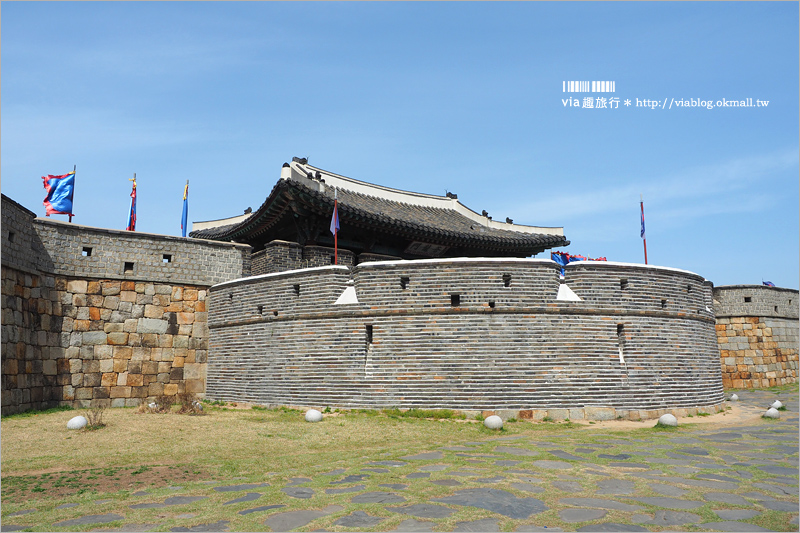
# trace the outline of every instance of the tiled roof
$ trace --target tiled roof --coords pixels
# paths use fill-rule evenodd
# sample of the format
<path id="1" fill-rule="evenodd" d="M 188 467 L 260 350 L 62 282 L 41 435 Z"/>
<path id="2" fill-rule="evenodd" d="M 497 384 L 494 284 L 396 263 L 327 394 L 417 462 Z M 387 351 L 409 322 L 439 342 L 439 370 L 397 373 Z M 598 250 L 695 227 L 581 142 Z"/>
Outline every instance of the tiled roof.
<path id="1" fill-rule="evenodd" d="M 335 184 L 341 227 L 349 225 L 372 229 L 409 239 L 454 247 L 475 248 L 508 253 L 536 253 L 545 249 L 570 244 L 558 229 L 539 233 L 532 227 L 494 222 L 471 211 L 452 199 L 393 190 L 326 173 L 313 175 L 317 168 L 293 164 L 293 169 L 311 173 L 311 179 L 288 172 L 275 186 L 263 204 L 247 219 L 239 223 L 193 231 L 190 236 L 198 238 L 244 242 L 264 235 L 286 215 L 291 215 L 290 203 L 302 205 L 303 209 L 318 216 L 330 217 L 333 210 Z"/>

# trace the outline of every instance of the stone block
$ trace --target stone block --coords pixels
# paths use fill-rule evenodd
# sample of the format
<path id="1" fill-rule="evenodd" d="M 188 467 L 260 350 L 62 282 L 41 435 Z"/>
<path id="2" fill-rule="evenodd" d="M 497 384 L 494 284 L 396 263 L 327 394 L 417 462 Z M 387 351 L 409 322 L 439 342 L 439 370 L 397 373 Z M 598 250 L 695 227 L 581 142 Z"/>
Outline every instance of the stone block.
<path id="1" fill-rule="evenodd" d="M 135 291 L 122 291 L 119 296 L 120 298 L 120 302 L 133 303 L 135 303 L 136 299 L 136 295 Z"/>
<path id="2" fill-rule="evenodd" d="M 127 386 L 114 386 L 116 387 L 111 387 L 110 392 L 110 396 L 113 400 L 113 398 L 129 398 L 131 395 L 131 387 Z"/>
<path id="3" fill-rule="evenodd" d="M 90 345 L 107 344 L 107 333 L 100 331 L 90 331 L 82 333 L 82 341 L 83 345 Z"/>
<path id="4" fill-rule="evenodd" d="M 93 387 L 93 399 L 106 399 L 110 398 L 110 387 L 100 386 L 102 387 Z"/>
<path id="5" fill-rule="evenodd" d="M 98 372 L 94 372 L 90 373 L 84 373 L 83 386 L 86 387 L 97 387 L 101 385 L 101 380 L 102 374 Z"/>
<path id="6" fill-rule="evenodd" d="M 146 334 L 162 334 L 166 333 L 168 325 L 167 321 L 150 318 L 138 318 L 137 333 Z"/>
<path id="7" fill-rule="evenodd" d="M 52 359 L 44 360 L 42 370 L 43 374 L 48 375 L 57 375 L 57 361 Z"/>
<path id="8" fill-rule="evenodd" d="M 163 394 L 164 387 L 164 383 L 155 382 L 151 382 L 148 387 L 148 396 L 159 396 Z"/>
<path id="9" fill-rule="evenodd" d="M 116 373 L 124 373 L 127 369 L 128 359 L 119 359 L 115 358 L 113 361 L 113 371 Z"/>
<path id="10" fill-rule="evenodd" d="M 131 359 L 134 352 L 134 348 L 127 346 L 112 346 L 113 354 L 114 359 Z"/>
<path id="11" fill-rule="evenodd" d="M 103 372 L 101 379 L 101 386 L 108 387 L 115 386 L 117 383 L 118 375 L 114 372 Z"/>
<path id="12" fill-rule="evenodd" d="M 571 420 L 584 420 L 586 417 L 584 408 L 568 408 L 569 414 L 568 418 Z"/>
<path id="13" fill-rule="evenodd" d="M 205 392 L 204 385 L 204 380 L 198 379 L 193 379 L 191 380 L 185 380 L 185 391 L 196 394 Z"/>
<path id="14" fill-rule="evenodd" d="M 103 283 L 102 292 L 103 296 L 107 296 L 116 295 L 120 294 L 121 288 L 121 282 L 117 281 L 107 281 Z"/>
<path id="15" fill-rule="evenodd" d="M 106 333 L 116 333 L 124 331 L 124 324 L 119 323 L 108 322 L 104 324 L 103 331 Z"/>
<path id="16" fill-rule="evenodd" d="M 157 305 L 147 304 L 144 311 L 144 317 L 152 319 L 161 319 L 164 314 L 164 310 L 162 306 Z"/>
<path id="17" fill-rule="evenodd" d="M 142 374 L 133 374 L 129 373 L 127 376 L 127 380 L 126 385 L 133 387 L 141 387 L 143 384 L 143 378 Z"/>
<path id="18" fill-rule="evenodd" d="M 169 383 L 164 385 L 164 390 L 163 394 L 170 396 L 172 396 L 177 395 L 179 391 L 177 383 Z"/>
<path id="19" fill-rule="evenodd" d="M 614 420 L 616 417 L 616 412 L 615 408 L 611 407 L 597 406 L 584 406 L 585 415 L 587 420 Z"/>
<path id="20" fill-rule="evenodd" d="M 92 388 L 85 387 L 75 388 L 75 400 L 91 400 L 93 396 L 93 392 Z"/>
<path id="21" fill-rule="evenodd" d="M 116 385 L 119 386 L 126 386 L 128 383 L 128 374 L 126 370 L 125 372 L 121 372 L 118 376 Z"/>
<path id="22" fill-rule="evenodd" d="M 88 284 L 87 280 L 73 280 L 67 282 L 67 291 L 74 293 L 79 293 L 84 294 L 87 292 Z"/>
<path id="23" fill-rule="evenodd" d="M 569 409 L 548 409 L 547 412 L 550 419 L 557 420 L 565 420 L 569 418 Z"/>
<path id="24" fill-rule="evenodd" d="M 129 334 L 122 332 L 113 332 L 107 334 L 107 341 L 109 345 L 123 345 L 127 344 Z"/>

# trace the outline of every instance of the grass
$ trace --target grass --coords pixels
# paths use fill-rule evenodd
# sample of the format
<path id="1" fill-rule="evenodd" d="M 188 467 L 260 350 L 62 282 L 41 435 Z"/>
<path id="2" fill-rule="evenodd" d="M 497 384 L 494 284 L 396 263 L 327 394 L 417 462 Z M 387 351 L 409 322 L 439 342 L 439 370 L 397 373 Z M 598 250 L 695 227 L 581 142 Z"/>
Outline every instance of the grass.
<path id="1" fill-rule="evenodd" d="M 348 509 L 317 520 L 304 529 L 342 530 L 332 522 L 358 509 L 387 519 L 378 527 L 390 531 L 409 516 L 395 514 L 376 504 L 351 505 L 352 494 L 325 494 L 334 478 L 324 473 L 341 468 L 348 474 L 358 474 L 368 461 L 399 460 L 403 457 L 463 443 L 478 443 L 467 452 L 443 451 L 450 471 L 433 471 L 429 479 L 409 479 L 404 477 L 422 465 L 413 462 L 385 473 L 373 472 L 363 483 L 368 491 L 381 490 L 380 483 L 405 483 L 409 487 L 401 492 L 410 505 L 449 495 L 459 489 L 483 486 L 468 478 L 459 478 L 465 485 L 455 488 L 435 485 L 429 481 L 451 478 L 453 469 L 472 469 L 487 477 L 504 474 L 509 478 L 491 487 L 543 500 L 550 509 L 523 521 L 514 521 L 481 509 L 461 507 L 449 518 L 437 522 L 436 530 L 455 528 L 456 522 L 496 517 L 501 531 L 511 531 L 526 523 L 573 530 L 586 524 L 563 523 L 559 515 L 559 499 L 567 497 L 595 497 L 595 484 L 610 478 L 632 481 L 637 496 L 658 496 L 649 485 L 653 480 L 630 476 L 630 472 L 608 466 L 616 460 L 597 458 L 600 453 L 628 453 L 632 462 L 648 463 L 652 457 L 668 458 L 666 445 L 676 436 L 693 436 L 703 425 L 686 423 L 678 427 L 653 427 L 653 420 L 636 429 L 618 430 L 598 425 L 582 425 L 567 421 L 540 423 L 507 420 L 502 431 L 488 430 L 483 424 L 444 410 L 371 410 L 328 412 L 320 424 L 305 423 L 302 411 L 293 409 L 237 408 L 223 402 L 203 402 L 205 416 L 180 416 L 173 411 L 164 414 L 138 413 L 133 408 L 106 410 L 103 431 L 67 431 L 65 422 L 75 414 L 59 410 L 3 417 L 1 430 L 3 523 L 9 523 L 7 513 L 37 507 L 36 520 L 45 525 L 86 514 L 86 506 L 56 510 L 63 503 L 93 504 L 97 499 L 111 499 L 97 513 L 117 512 L 127 517 L 125 523 L 158 523 L 160 531 L 229 519 L 231 530 L 263 530 L 267 514 L 237 515 L 239 511 L 259 504 L 223 505 L 238 495 L 218 493 L 205 480 L 223 484 L 268 482 L 262 501 L 287 505 L 278 512 L 342 505 Z M 535 495 L 512 487 L 515 480 L 491 459 L 481 459 L 479 455 L 493 453 L 501 458 L 524 461 L 516 469 L 532 468 L 530 462 L 542 459 L 562 461 L 546 451 L 557 448 L 573 454 L 576 448 L 594 448 L 590 462 L 572 461 L 570 475 L 580 482 L 584 491 L 572 494 L 556 487 L 565 471 L 541 470 L 536 473 L 546 491 Z M 134 512 L 129 508 L 133 491 L 148 490 L 144 502 L 159 501 L 174 494 L 169 485 L 183 486 L 181 494 L 208 496 L 202 504 L 164 510 L 145 509 Z M 768 511 L 747 522 L 777 531 L 798 530 L 788 522 L 792 514 Z M 313 478 L 306 486 L 317 492 L 310 501 L 290 498 L 280 491 L 292 476 Z M 755 467 L 738 467 L 751 475 L 734 492 L 739 494 L 755 490 L 753 483 L 767 482 L 771 476 Z M 711 501 L 691 512 L 701 515 L 704 521 L 719 521 L 712 509 L 739 508 Z M 708 461 L 728 463 L 731 455 L 747 463 L 746 453 L 712 449 Z M 525 447 L 537 454 L 523 457 L 495 452 L 497 446 Z M 611 510 L 600 522 L 630 523 L 630 514 Z M 711 489 L 685 485 L 685 499 L 703 501 L 703 494 Z M 659 463 L 667 475 L 682 476 L 666 463 Z M 184 512 L 197 515 L 190 519 L 176 518 Z M 613 441 L 613 451 L 599 447 Z M 714 470 L 703 470 L 698 473 L 719 473 Z M 654 507 L 643 510 L 652 515 Z"/>

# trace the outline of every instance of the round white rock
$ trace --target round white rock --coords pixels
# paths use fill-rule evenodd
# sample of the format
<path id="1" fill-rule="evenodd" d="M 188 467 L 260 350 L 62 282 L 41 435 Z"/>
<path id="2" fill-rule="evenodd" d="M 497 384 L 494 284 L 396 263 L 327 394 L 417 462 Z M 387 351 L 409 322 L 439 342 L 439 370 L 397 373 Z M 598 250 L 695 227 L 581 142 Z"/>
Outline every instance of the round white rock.
<path id="1" fill-rule="evenodd" d="M 501 429 L 503 426 L 503 421 L 500 416 L 493 415 L 488 417 L 484 420 L 484 424 L 486 428 L 493 429 Z"/>
<path id="2" fill-rule="evenodd" d="M 305 417 L 306 422 L 318 422 L 322 420 L 323 416 L 319 410 L 311 409 L 306 412 Z"/>
<path id="3" fill-rule="evenodd" d="M 83 416 L 77 416 L 70 419 L 67 424 L 67 429 L 81 429 L 87 426 L 88 420 Z"/>
<path id="4" fill-rule="evenodd" d="M 780 418 L 780 414 L 778 410 L 776 408 L 772 407 L 766 411 L 764 415 L 762 415 L 762 418 L 776 418 L 774 419 Z"/>
<path id="5" fill-rule="evenodd" d="M 731 401 L 738 401 L 739 399 L 738 395 L 734 393 L 734 395 L 733 393 L 729 399 Z"/>
<path id="6" fill-rule="evenodd" d="M 783 405 L 782 402 L 778 400 L 776 400 L 771 406 L 772 408 L 779 409 L 784 406 Z"/>
<path id="7" fill-rule="evenodd" d="M 675 416 L 671 414 L 663 414 L 658 420 L 657 425 L 667 426 L 671 426 L 673 427 L 678 425 L 677 420 Z"/>

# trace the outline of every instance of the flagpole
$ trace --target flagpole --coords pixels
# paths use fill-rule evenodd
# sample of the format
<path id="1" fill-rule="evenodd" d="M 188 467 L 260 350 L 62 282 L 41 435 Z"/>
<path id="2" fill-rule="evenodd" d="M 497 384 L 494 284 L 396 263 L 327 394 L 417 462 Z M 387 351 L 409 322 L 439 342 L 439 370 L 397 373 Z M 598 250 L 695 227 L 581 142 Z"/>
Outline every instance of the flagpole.
<path id="1" fill-rule="evenodd" d="M 76 179 L 76 165 L 74 165 L 73 174 L 73 182 L 72 195 L 72 199 L 73 209 L 70 211 L 74 210 L 74 191 Z M 73 214 L 69 212 L 68 217 L 69 217 L 68 222 L 71 223 L 72 221 Z"/>
<path id="2" fill-rule="evenodd" d="M 641 236 L 643 240 L 645 265 L 649 264 L 648 263 L 647 257 L 646 240 L 644 219 L 643 197 L 640 193 L 640 205 L 641 209 L 642 225 Z"/>

